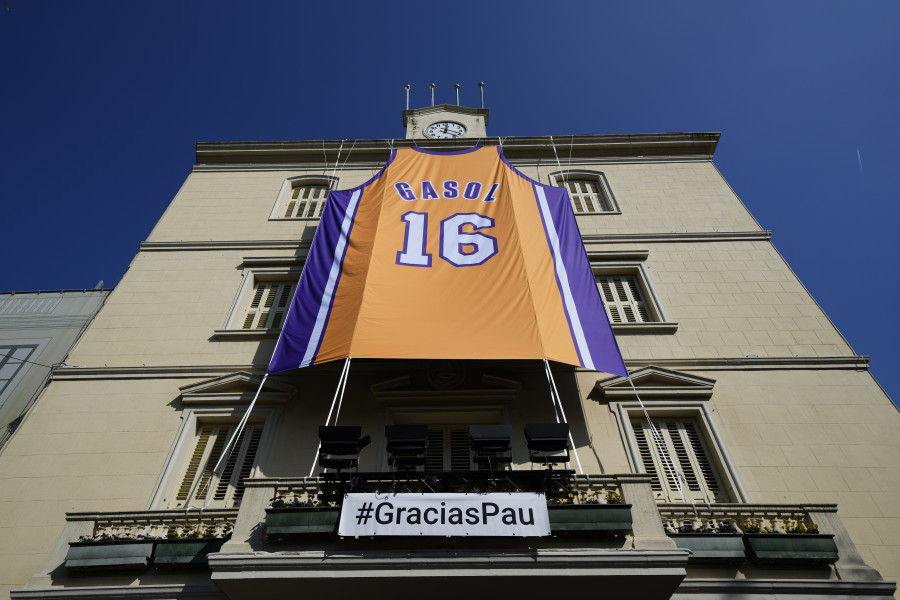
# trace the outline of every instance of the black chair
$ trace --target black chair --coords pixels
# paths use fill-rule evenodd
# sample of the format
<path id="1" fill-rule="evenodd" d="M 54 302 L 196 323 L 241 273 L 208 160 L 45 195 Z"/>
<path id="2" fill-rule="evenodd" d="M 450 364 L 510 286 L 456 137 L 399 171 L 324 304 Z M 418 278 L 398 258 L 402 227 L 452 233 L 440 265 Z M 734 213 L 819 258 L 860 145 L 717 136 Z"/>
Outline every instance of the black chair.
<path id="1" fill-rule="evenodd" d="M 392 425 L 385 427 L 385 434 L 387 450 L 389 457 L 388 461 L 393 469 L 404 471 L 414 471 L 419 466 L 424 466 L 426 462 L 425 454 L 428 447 L 428 432 L 427 425 Z"/>
<path id="2" fill-rule="evenodd" d="M 474 460 L 479 469 L 489 469 L 492 473 L 495 468 L 507 468 L 511 463 L 511 438 L 512 428 L 508 425 L 471 425 L 469 429 L 469 440 Z"/>
<path id="3" fill-rule="evenodd" d="M 340 473 L 342 469 L 358 468 L 360 450 L 371 442 L 370 436 L 361 437 L 361 426 L 319 426 L 320 445 L 319 466 L 323 468 L 331 468 Z"/>
<path id="4" fill-rule="evenodd" d="M 525 433 L 526 444 L 530 452 L 530 462 L 547 465 L 552 470 L 552 465 L 570 462 L 569 447 L 569 427 L 567 423 L 543 423 L 539 424 L 526 424 Z"/>

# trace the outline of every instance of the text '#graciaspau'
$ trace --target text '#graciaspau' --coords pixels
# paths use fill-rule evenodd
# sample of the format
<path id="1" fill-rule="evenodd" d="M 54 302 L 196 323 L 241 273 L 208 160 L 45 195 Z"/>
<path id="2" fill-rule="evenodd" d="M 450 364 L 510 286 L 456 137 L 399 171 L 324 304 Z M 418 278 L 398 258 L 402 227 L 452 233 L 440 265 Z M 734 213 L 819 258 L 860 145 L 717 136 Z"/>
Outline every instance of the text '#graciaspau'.
<path id="1" fill-rule="evenodd" d="M 494 502 L 481 502 L 480 506 L 471 506 L 464 509 L 459 507 L 446 507 L 446 502 L 441 502 L 440 507 L 396 507 L 390 502 L 384 501 L 377 504 L 366 502 L 357 510 L 357 524 L 364 525 L 372 518 L 381 525 L 487 525 L 498 521 L 504 525 L 534 525 L 533 508 L 517 508 L 506 507 L 502 509 Z"/>

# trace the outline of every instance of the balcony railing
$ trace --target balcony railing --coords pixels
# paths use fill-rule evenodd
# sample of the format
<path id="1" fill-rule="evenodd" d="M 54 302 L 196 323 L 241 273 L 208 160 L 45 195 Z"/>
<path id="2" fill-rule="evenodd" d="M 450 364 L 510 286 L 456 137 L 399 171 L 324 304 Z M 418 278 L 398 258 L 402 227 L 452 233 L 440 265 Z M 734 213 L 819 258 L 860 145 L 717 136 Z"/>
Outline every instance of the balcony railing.
<path id="1" fill-rule="evenodd" d="M 255 480 L 258 484 L 266 480 L 272 489 L 272 500 L 279 499 L 285 506 L 308 506 L 340 503 L 340 490 L 348 492 L 389 493 L 426 493 L 439 491 L 461 493 L 500 492 L 547 492 L 553 502 L 561 504 L 602 504 L 623 502 L 621 476 L 613 475 L 575 475 L 569 472 L 557 471 L 548 476 L 548 471 L 532 470 L 517 471 L 499 471 L 492 474 L 477 472 L 420 473 L 400 475 L 389 473 L 345 473 L 342 481 L 331 477 L 292 478 Z"/>
<path id="2" fill-rule="evenodd" d="M 823 562 L 835 562 L 835 568 L 841 579 L 880 580 L 880 575 L 865 563 L 838 515 L 836 504 L 715 503 L 705 504 L 688 504 L 665 503 L 657 505 L 664 529 L 670 536 L 689 531 L 686 538 L 704 532 L 712 532 L 730 524 L 737 533 L 743 534 L 749 558 L 760 558 L 769 548 L 757 553 L 757 549 L 762 547 L 757 540 L 749 538 L 767 537 L 763 544 L 775 541 L 787 534 L 806 530 L 801 539 L 812 533 L 833 537 L 833 548 L 835 556 Z M 773 556 L 790 556 L 791 553 L 769 552 Z"/>
<path id="3" fill-rule="evenodd" d="M 238 508 L 202 510 L 198 509 L 124 512 L 80 513 L 68 513 L 67 522 L 81 524 L 79 539 L 104 536 L 114 536 L 118 538 L 146 538 L 189 537 L 194 532 L 200 532 L 210 536 L 223 537 L 230 533 L 238 514 Z"/>
<path id="4" fill-rule="evenodd" d="M 739 533 L 758 532 L 785 533 L 790 527 L 801 525 L 809 529 L 820 524 L 814 517 L 824 511 L 835 512 L 836 505 L 751 504 L 726 503 L 706 504 L 687 504 L 665 503 L 658 505 L 664 528 L 669 533 L 708 531 L 714 530 L 724 524 L 730 524 Z"/>
<path id="5" fill-rule="evenodd" d="M 567 489 L 564 495 L 547 496 L 551 505 L 576 505 L 573 513 L 590 512 L 588 505 L 579 510 L 578 505 L 623 503 L 624 517 L 615 506 L 599 507 L 614 524 L 599 528 L 589 518 L 567 517 L 588 525 L 569 526 L 539 543 L 543 549 L 568 548 L 573 538 L 563 543 L 555 539 L 558 535 L 580 535 L 579 542 L 606 552 L 617 549 L 650 550 L 685 557 L 673 536 L 687 524 L 693 532 L 728 522 L 744 535 L 744 523 L 758 523 L 761 531 L 783 532 L 791 523 L 816 524 L 822 534 L 832 534 L 840 558 L 833 566 L 839 578 L 859 580 L 881 579 L 876 572 L 865 564 L 837 515 L 837 505 L 811 504 L 657 504 L 651 486 L 650 476 L 643 474 L 568 475 L 562 480 L 548 480 L 537 471 L 498 472 L 487 478 L 459 477 L 459 473 L 432 479 L 421 473 L 402 479 L 390 474 L 386 477 L 364 477 L 367 492 L 392 493 L 437 491 L 470 492 L 495 491 L 497 486 L 519 487 L 519 491 L 542 491 L 522 486 L 531 480 L 539 486 L 562 485 Z M 277 535 L 267 535 L 266 528 L 274 497 L 279 498 L 289 507 L 301 508 L 317 504 L 325 505 L 320 496 L 333 494 L 336 482 L 333 478 L 253 478 L 245 480 L 245 491 L 240 508 L 227 509 L 76 513 L 66 514 L 67 525 L 42 572 L 35 576 L 28 586 L 41 587 L 53 585 L 54 575 L 64 563 L 72 544 L 97 536 L 152 539 L 154 550 L 148 564 L 157 566 L 159 549 L 174 542 L 157 541 L 172 534 L 182 536 L 190 532 L 211 530 L 224 545 L 211 550 L 209 563 L 215 570 L 228 562 L 228 557 L 255 556 L 261 551 L 280 553 L 281 548 L 305 548 L 307 552 L 316 552 L 332 543 L 323 538 L 295 536 L 284 546 Z M 366 551 L 380 548 L 375 540 L 360 540 L 358 546 Z M 265 552 L 253 560 L 264 562 Z M 587 532 L 594 537 L 582 537 Z M 350 538 L 348 544 L 358 544 Z"/>

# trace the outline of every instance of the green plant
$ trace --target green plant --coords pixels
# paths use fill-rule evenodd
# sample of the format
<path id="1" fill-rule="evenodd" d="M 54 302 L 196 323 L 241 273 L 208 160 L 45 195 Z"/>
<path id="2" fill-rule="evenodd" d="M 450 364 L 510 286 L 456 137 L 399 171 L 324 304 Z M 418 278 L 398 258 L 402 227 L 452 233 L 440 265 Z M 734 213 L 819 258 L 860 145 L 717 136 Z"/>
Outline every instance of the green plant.
<path id="1" fill-rule="evenodd" d="M 606 503 L 609 504 L 623 504 L 623 499 L 621 495 L 615 492 L 608 492 L 605 497 Z"/>
<path id="2" fill-rule="evenodd" d="M 786 533 L 799 534 L 819 534 L 818 525 L 814 523 L 809 526 L 807 526 L 801 522 L 796 521 L 792 521 L 786 522 L 784 528 Z"/>
<path id="3" fill-rule="evenodd" d="M 114 534 L 108 534 L 104 532 L 96 535 L 83 535 L 79 537 L 78 542 L 104 542 L 127 541 L 141 541 L 155 539 L 142 534 L 132 535 L 127 533 L 122 535 Z"/>
<path id="4" fill-rule="evenodd" d="M 555 496 L 547 496 L 546 501 L 548 505 L 556 505 L 571 504 L 574 502 L 575 494 L 569 491 L 565 496 L 561 497 Z"/>
<path id="5" fill-rule="evenodd" d="M 715 532 L 720 533 L 730 534 L 739 532 L 737 530 L 732 523 L 728 521 L 720 522 L 714 527 L 710 529 Z"/>
<path id="6" fill-rule="evenodd" d="M 580 504 L 599 504 L 599 501 L 595 492 L 581 492 L 580 496 L 581 496 Z"/>
<path id="7" fill-rule="evenodd" d="M 750 534 L 761 533 L 762 527 L 759 521 L 751 522 L 745 521 L 740 523 L 740 527 L 743 532 Z"/>

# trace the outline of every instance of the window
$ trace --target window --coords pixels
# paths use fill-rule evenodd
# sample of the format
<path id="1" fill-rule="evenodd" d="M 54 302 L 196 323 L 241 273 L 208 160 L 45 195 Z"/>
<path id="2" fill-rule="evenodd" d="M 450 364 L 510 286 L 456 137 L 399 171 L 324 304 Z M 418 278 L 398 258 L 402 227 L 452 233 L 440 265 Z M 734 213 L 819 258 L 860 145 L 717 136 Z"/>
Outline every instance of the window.
<path id="1" fill-rule="evenodd" d="M 281 327 L 288 309 L 296 284 L 295 282 L 261 281 L 255 284 L 254 290 L 242 322 L 241 329 L 276 329 Z"/>
<path id="2" fill-rule="evenodd" d="M 337 187 L 337 179 L 325 176 L 300 176 L 286 179 L 285 178 L 270 219 L 317 219 L 321 216 L 329 191 Z"/>
<path id="3" fill-rule="evenodd" d="M 234 424 L 224 424 L 202 423 L 197 425 L 196 440 L 181 482 L 174 499 L 175 507 L 204 506 L 210 501 L 209 506 L 222 508 L 239 505 L 244 491 L 243 479 L 250 476 L 256 457 L 263 431 L 262 424 L 248 424 L 237 439 L 224 464 L 221 478 L 214 478 L 213 471 L 234 431 Z"/>
<path id="4" fill-rule="evenodd" d="M 601 291 L 609 318 L 611 323 L 640 323 L 654 321 L 637 277 L 632 275 L 596 275 L 596 280 Z"/>
<path id="5" fill-rule="evenodd" d="M 614 376 L 596 382 L 592 395 L 599 401 L 609 403 L 609 408 L 615 415 L 631 468 L 635 473 L 649 473 L 657 500 L 663 502 L 682 502 L 673 473 L 680 481 L 686 502 L 747 502 L 736 467 L 728 454 L 726 445 L 716 425 L 711 404 L 715 380 L 689 373 L 656 366 L 646 366 L 631 372 L 630 378 Z M 655 435 L 649 423 L 652 422 L 659 436 Z M 642 401 L 636 398 L 636 389 Z"/>
<path id="6" fill-rule="evenodd" d="M 729 502 L 730 498 L 721 484 L 722 479 L 713 461 L 696 421 L 691 418 L 651 418 L 659 437 L 655 436 L 647 419 L 633 418 L 631 424 L 643 469 L 652 476 L 652 488 L 659 498 L 672 502 L 681 502 L 681 497 L 675 479 L 681 479 L 682 492 L 686 502 Z"/>
<path id="7" fill-rule="evenodd" d="M 428 448 L 426 452 L 426 462 L 425 469 L 432 471 L 467 471 L 471 469 L 472 456 L 470 452 L 468 427 L 453 425 L 430 425 L 428 431 Z"/>
<path id="8" fill-rule="evenodd" d="M 592 213 L 599 213 L 620 212 L 604 174 L 600 172 L 584 171 L 567 171 L 551 174 L 550 179 L 552 184 L 558 187 L 565 187 L 568 191 L 575 214 Z"/>
<path id="9" fill-rule="evenodd" d="M 29 360 L 37 348 L 37 345 L 22 345 L 0 344 L 0 394 L 1 396 L 18 374 L 27 363 L 25 361 Z"/>
<path id="10" fill-rule="evenodd" d="M 213 335 L 218 339 L 241 339 L 277 336 L 285 320 L 298 284 L 303 262 L 294 257 L 264 257 L 262 258 L 245 258 L 242 263 L 243 271 L 241 281 L 222 329 L 217 329 Z"/>

